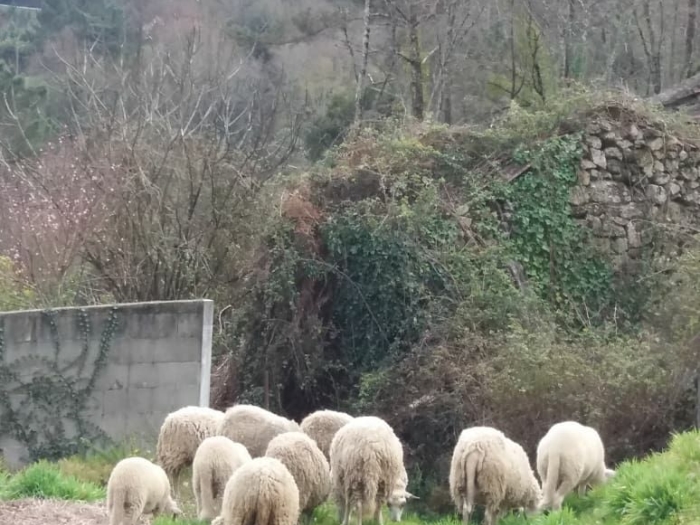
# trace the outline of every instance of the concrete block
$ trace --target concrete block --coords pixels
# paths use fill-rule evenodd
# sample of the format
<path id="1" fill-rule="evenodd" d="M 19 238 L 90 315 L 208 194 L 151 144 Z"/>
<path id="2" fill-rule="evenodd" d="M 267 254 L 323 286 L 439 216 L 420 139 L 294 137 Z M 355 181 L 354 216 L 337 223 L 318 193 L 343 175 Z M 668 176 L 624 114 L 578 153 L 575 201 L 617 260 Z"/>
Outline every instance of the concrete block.
<path id="1" fill-rule="evenodd" d="M 132 362 L 132 348 L 134 345 L 134 341 L 130 338 L 124 337 L 114 340 L 110 346 L 107 356 L 107 362 L 111 364 L 125 365 Z"/>
<path id="2" fill-rule="evenodd" d="M 95 389 L 101 391 L 122 390 L 126 389 L 129 383 L 129 365 L 115 364 L 111 364 L 103 369 L 96 379 Z"/>
<path id="3" fill-rule="evenodd" d="M 178 317 L 177 332 L 177 336 L 185 338 L 195 338 L 200 339 L 201 337 L 203 325 L 203 319 L 201 313 L 194 313 L 192 314 L 182 315 Z"/>
<path id="4" fill-rule="evenodd" d="M 156 363 L 157 375 L 159 380 L 158 385 L 161 386 L 178 385 L 195 384 L 199 385 L 201 366 L 200 362 L 185 362 L 181 363 Z"/>
<path id="5" fill-rule="evenodd" d="M 168 413 L 179 408 L 190 405 L 197 406 L 199 403 L 199 383 L 193 383 L 167 386 L 163 386 L 154 390 L 153 402 L 152 406 L 154 411 L 162 411 Z"/>
<path id="6" fill-rule="evenodd" d="M 134 414 L 130 415 L 126 422 L 125 432 L 124 437 L 151 442 L 152 441 L 157 440 L 157 436 L 160 426 L 160 421 L 155 419 L 152 414 Z"/>
<path id="7" fill-rule="evenodd" d="M 161 363 L 182 363 L 200 360 L 200 354 L 201 340 L 193 338 L 173 339 L 161 340 L 153 349 L 152 358 L 154 362 Z"/>
<path id="8" fill-rule="evenodd" d="M 154 392 L 154 388 L 138 388 L 131 386 L 127 391 L 127 405 L 125 408 L 130 419 L 135 414 L 148 414 L 152 412 Z"/>
<path id="9" fill-rule="evenodd" d="M 131 313 L 128 317 L 126 323 L 126 335 L 135 339 L 160 339 L 177 335 L 177 323 L 178 321 L 176 313 L 151 313 L 140 315 L 136 313 Z"/>
<path id="10" fill-rule="evenodd" d="M 9 469 L 14 470 L 19 469 L 27 463 L 29 453 L 28 449 L 25 445 L 14 439 L 6 436 L 0 436 L 0 455 Z"/>
<path id="11" fill-rule="evenodd" d="M 37 341 L 36 326 L 35 319 L 37 315 L 17 313 L 13 313 L 4 315 L 0 314 L 4 322 L 4 339 L 7 346 L 10 343 L 17 343 Z"/>
<path id="12" fill-rule="evenodd" d="M 105 414 L 98 423 L 98 425 L 108 436 L 117 441 L 118 441 L 125 435 L 127 415 L 125 411 L 117 414 Z"/>
<path id="13" fill-rule="evenodd" d="M 159 367 L 154 363 L 132 363 L 129 368 L 129 388 L 135 387 L 138 388 L 153 388 L 159 385 L 165 378 L 159 377 Z"/>
<path id="14" fill-rule="evenodd" d="M 126 388 L 119 390 L 109 390 L 102 393 L 102 412 L 101 417 L 104 417 L 116 415 L 124 415 L 128 413 L 129 409 L 129 401 Z"/>

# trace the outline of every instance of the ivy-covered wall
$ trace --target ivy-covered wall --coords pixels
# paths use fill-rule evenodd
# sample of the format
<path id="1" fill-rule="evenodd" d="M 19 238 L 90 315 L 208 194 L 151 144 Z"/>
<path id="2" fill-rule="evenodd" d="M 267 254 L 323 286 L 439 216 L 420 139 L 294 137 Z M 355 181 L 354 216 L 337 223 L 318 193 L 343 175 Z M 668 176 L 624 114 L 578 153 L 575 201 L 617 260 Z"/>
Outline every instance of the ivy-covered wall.
<path id="1" fill-rule="evenodd" d="M 124 304 L 83 308 L 68 308 L 0 313 L 0 453 L 11 466 L 42 458 L 57 458 L 78 452 L 100 440 L 115 441 L 128 437 L 154 441 L 159 427 L 168 412 L 186 405 L 208 405 L 213 303 L 208 300 Z"/>

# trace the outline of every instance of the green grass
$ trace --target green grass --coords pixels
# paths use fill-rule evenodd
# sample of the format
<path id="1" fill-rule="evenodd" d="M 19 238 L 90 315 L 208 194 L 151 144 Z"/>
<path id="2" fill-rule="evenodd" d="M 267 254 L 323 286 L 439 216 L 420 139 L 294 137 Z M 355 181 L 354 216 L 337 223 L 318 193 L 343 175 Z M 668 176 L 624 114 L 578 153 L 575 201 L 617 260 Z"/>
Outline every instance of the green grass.
<path id="1" fill-rule="evenodd" d="M 619 466 L 616 475 L 610 482 L 591 491 L 584 498 L 574 494 L 568 496 L 561 511 L 527 517 L 512 514 L 504 517 L 498 525 L 700 525 L 700 432 L 695 431 L 673 436 L 669 448 L 662 453 L 652 454 L 641 460 L 631 460 Z M 96 452 L 84 456 L 69 458 L 58 463 L 38 462 L 14 474 L 0 468 L 0 499 L 37 498 L 54 498 L 68 500 L 94 501 L 104 499 L 106 479 L 104 471 L 108 474 L 114 464 L 124 457 L 135 455 L 149 456 L 138 449 L 123 447 L 115 450 Z M 177 519 L 160 515 L 151 525 L 204 525 L 201 521 L 194 519 L 189 473 L 184 473 L 178 488 L 182 497 L 178 502 L 185 515 Z M 407 511 L 400 525 L 461 525 L 460 517 L 456 514 L 427 519 Z M 338 525 L 337 512 L 332 503 L 326 503 L 316 509 L 309 525 Z M 391 523 L 385 508 L 385 524 Z M 362 520 L 367 525 L 373 525 L 370 520 Z"/>
<path id="2" fill-rule="evenodd" d="M 56 499 L 84 501 L 97 501 L 105 498 L 105 489 L 93 483 L 83 481 L 75 477 L 63 474 L 56 465 L 44 461 L 40 461 L 12 475 L 5 473 L 0 474 L 0 500 L 28 498 Z"/>

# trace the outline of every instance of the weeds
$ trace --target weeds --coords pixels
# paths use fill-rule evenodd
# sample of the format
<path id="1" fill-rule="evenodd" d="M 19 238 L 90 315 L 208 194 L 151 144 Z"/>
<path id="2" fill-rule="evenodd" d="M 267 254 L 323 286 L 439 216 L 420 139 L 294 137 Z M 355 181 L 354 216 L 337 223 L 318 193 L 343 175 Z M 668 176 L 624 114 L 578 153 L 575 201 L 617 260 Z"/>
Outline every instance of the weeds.
<path id="1" fill-rule="evenodd" d="M 40 461 L 11 476 L 7 474 L 0 476 L 0 500 L 29 498 L 73 500 L 78 501 L 97 501 L 105 498 L 105 489 L 93 483 L 80 480 L 74 476 L 64 475 L 56 465 L 44 461 Z"/>

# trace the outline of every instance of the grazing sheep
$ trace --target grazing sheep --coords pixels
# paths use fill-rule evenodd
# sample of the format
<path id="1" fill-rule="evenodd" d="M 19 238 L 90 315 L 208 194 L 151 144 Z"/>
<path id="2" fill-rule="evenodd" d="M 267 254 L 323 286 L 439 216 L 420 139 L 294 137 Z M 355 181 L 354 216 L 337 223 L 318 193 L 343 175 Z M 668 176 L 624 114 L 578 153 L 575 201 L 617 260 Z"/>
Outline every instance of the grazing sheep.
<path id="1" fill-rule="evenodd" d="M 295 422 L 256 406 L 239 404 L 232 407 L 227 410 L 217 429 L 217 434 L 225 436 L 234 441 L 242 444 L 246 447 L 253 458 L 263 456 L 270 441 L 279 434 L 286 432 L 300 431 L 299 425 Z"/>
<path id="2" fill-rule="evenodd" d="M 240 467 L 252 459 L 246 448 L 239 443 L 234 442 L 223 436 L 215 436 L 204 439 L 195 454 L 192 469 L 192 486 L 195 497 L 198 519 L 203 520 L 211 520 L 220 514 L 223 495 L 226 484 L 231 475 Z"/>
<path id="3" fill-rule="evenodd" d="M 288 432 L 278 435 L 269 442 L 266 452 L 266 457 L 273 457 L 281 461 L 287 468 L 293 476 L 299 490 L 299 506 L 302 512 L 308 517 L 314 509 L 325 501 L 330 493 L 331 483 L 329 463 L 313 439 L 302 432 Z"/>
<path id="4" fill-rule="evenodd" d="M 485 505 L 485 525 L 494 525 L 503 511 L 513 509 L 523 509 L 530 513 L 536 511 L 541 498 L 541 490 L 525 452 L 522 447 L 505 436 L 502 432 L 490 427 L 473 427 L 462 431 L 453 453 L 449 478 L 451 496 L 458 510 L 462 512 L 463 524 L 467 524 L 475 504 Z"/>
<path id="5" fill-rule="evenodd" d="M 401 443 L 394 433 L 392 428 L 382 419 L 372 416 L 357 417 L 342 427 L 335 435 L 330 446 L 332 490 L 343 525 L 348 525 L 351 511 L 357 511 L 359 525 L 365 513 L 370 514 L 381 525 L 383 521 L 381 509 L 385 502 L 389 506 L 392 520 L 399 522 L 407 499 L 416 497 L 406 491 L 408 479 L 403 462 L 403 449 Z"/>
<path id="6" fill-rule="evenodd" d="M 330 445 L 334 436 L 339 429 L 349 422 L 353 420 L 353 416 L 345 413 L 331 410 L 319 410 L 306 416 L 302 421 L 300 425 L 302 431 L 308 435 L 315 441 L 327 460 L 330 460 Z"/>
<path id="7" fill-rule="evenodd" d="M 614 470 L 606 468 L 604 447 L 600 436 L 595 429 L 573 421 L 556 423 L 539 442 L 537 450 L 537 470 L 543 485 L 543 498 L 540 508 L 560 509 L 565 496 L 575 488 L 581 496 L 586 492 L 586 486 L 595 486 L 605 482 L 615 474 Z"/>
<path id="8" fill-rule="evenodd" d="M 211 525 L 296 525 L 299 517 L 299 491 L 291 473 L 278 459 L 269 457 L 260 457 L 252 460 L 236 470 L 227 483 L 224 493 L 221 515 L 213 521 Z"/>
<path id="9" fill-rule="evenodd" d="M 110 475 L 107 486 L 107 507 L 110 518 L 110 525 L 135 525 L 142 514 L 153 513 L 154 515 L 170 513 L 174 516 L 179 515 L 181 511 L 171 497 L 169 480 L 164 470 L 159 466 L 141 457 L 130 457 L 117 462 Z"/>
<path id="10" fill-rule="evenodd" d="M 163 468 L 177 489 L 176 481 L 183 468 L 191 465 L 198 447 L 205 438 L 215 435 L 217 427 L 224 416 L 223 412 L 206 407 L 188 406 L 179 409 L 167 415 L 160 429 L 158 438 L 156 451 L 157 461 Z"/>

